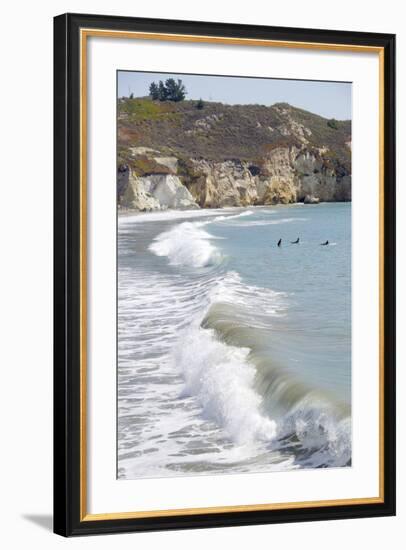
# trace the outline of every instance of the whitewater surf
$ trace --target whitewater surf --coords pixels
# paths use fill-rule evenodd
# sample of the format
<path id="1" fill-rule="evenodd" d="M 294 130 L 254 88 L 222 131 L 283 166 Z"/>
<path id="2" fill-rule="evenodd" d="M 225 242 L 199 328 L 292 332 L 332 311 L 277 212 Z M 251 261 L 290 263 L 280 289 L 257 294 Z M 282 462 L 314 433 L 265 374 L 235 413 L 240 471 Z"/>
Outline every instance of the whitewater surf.
<path id="1" fill-rule="evenodd" d="M 167 212 L 120 217 L 118 225 L 118 477 L 125 479 L 145 477 L 223 473 L 273 471 L 320 467 L 343 467 L 351 465 L 351 296 L 350 205 L 326 204 L 310 209 L 299 206 L 184 212 Z M 275 246 L 280 237 L 288 244 L 300 235 L 300 246 Z M 319 246 L 327 232 L 335 248 Z"/>

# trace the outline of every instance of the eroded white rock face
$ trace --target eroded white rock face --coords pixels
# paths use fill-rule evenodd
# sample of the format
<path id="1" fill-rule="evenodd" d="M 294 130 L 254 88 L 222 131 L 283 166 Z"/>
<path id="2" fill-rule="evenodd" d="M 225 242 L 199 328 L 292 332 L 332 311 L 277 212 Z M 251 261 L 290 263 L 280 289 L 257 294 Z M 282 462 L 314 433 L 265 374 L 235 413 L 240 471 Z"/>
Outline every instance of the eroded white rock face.
<path id="1" fill-rule="evenodd" d="M 127 186 L 120 203 L 121 207 L 143 211 L 168 209 L 166 208 L 182 209 L 199 208 L 192 196 L 185 186 L 183 185 L 178 177 L 170 174 L 159 174 L 139 177 L 130 173 Z"/>
<path id="2" fill-rule="evenodd" d="M 128 179 L 128 183 L 120 202 L 120 206 L 126 208 L 143 211 L 158 210 L 160 209 L 159 201 L 153 197 L 153 196 L 149 191 L 149 186 L 144 184 L 141 180 L 144 179 L 130 176 Z"/>
<path id="3" fill-rule="evenodd" d="M 194 208 L 198 208 L 198 206 L 187 188 L 183 185 L 178 177 L 173 175 L 157 175 L 153 176 L 145 177 L 141 179 L 153 179 L 153 187 L 151 192 L 154 197 L 158 201 L 162 208 L 174 208 L 179 209 Z"/>
<path id="4" fill-rule="evenodd" d="M 237 160 L 213 161 L 202 159 L 189 159 L 192 169 L 193 178 L 184 180 L 177 176 L 178 161 L 176 157 L 166 157 L 158 151 L 143 147 L 133 148 L 135 154 L 147 154 L 155 163 L 165 167 L 169 173 L 159 173 L 137 176 L 128 165 L 123 165 L 118 172 L 117 184 L 120 207 L 143 211 L 167 209 L 217 208 L 222 207 L 277 204 L 284 204 L 302 201 L 308 202 L 341 200 L 351 200 L 351 175 L 337 174 L 334 168 L 324 163 L 323 158 L 324 149 L 309 149 L 303 146 L 281 146 L 270 150 L 255 163 Z"/>

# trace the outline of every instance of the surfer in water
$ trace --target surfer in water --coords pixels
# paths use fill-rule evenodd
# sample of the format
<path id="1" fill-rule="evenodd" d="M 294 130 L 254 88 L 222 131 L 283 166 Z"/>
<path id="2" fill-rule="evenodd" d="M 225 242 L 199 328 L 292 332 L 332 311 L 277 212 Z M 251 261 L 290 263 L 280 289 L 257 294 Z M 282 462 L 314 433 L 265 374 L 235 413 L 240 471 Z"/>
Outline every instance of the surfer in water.
<path id="1" fill-rule="evenodd" d="M 280 238 L 277 244 L 278 247 L 281 247 L 282 239 Z"/>
<path id="2" fill-rule="evenodd" d="M 300 241 L 299 237 L 294 241 L 290 243 L 293 244 L 299 244 L 299 239 Z"/>
<path id="3" fill-rule="evenodd" d="M 329 245 L 329 241 L 327 239 L 326 242 L 320 244 L 323 246 Z"/>

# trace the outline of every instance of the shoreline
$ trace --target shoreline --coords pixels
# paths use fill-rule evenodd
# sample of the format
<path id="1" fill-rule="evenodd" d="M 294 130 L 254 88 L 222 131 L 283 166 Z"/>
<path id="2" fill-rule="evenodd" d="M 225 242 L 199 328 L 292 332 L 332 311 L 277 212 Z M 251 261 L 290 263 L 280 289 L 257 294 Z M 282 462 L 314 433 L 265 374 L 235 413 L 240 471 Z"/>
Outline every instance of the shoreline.
<path id="1" fill-rule="evenodd" d="M 209 216 L 211 212 L 216 213 L 230 211 L 235 211 L 251 209 L 272 208 L 281 208 L 279 207 L 287 208 L 295 206 L 314 207 L 319 207 L 323 205 L 338 204 L 351 204 L 353 201 L 327 201 L 314 204 L 308 204 L 303 202 L 299 202 L 284 204 L 280 203 L 276 204 L 264 205 L 231 206 L 227 206 L 215 208 L 200 208 L 198 209 L 194 208 L 184 209 L 168 208 L 160 210 L 141 211 L 136 209 L 132 209 L 124 208 L 126 209 L 117 208 L 117 216 L 122 218 L 130 216 L 138 216 L 142 217 L 153 214 L 161 214 L 170 213 L 187 214 L 183 217 L 192 217 L 198 213 L 208 213 L 203 215 Z"/>

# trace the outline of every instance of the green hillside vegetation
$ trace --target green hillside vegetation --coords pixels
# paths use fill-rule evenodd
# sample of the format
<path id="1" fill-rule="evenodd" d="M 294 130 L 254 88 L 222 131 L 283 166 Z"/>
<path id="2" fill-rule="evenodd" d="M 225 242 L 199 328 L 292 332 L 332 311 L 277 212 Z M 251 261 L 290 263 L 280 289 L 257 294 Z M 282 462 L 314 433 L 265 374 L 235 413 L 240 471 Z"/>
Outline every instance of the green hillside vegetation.
<path id="1" fill-rule="evenodd" d="M 149 97 L 141 98 L 122 98 L 118 100 L 118 143 L 119 163 L 132 163 L 130 148 L 141 146 L 159 150 L 163 154 L 176 156 L 186 168 L 188 159 L 192 158 L 219 161 L 234 159 L 256 163 L 270 150 L 281 146 L 313 149 L 324 148 L 323 160 L 327 165 L 338 166 L 346 173 L 351 173 L 351 151 L 347 144 L 351 139 L 351 122 L 328 119 L 284 103 L 267 106 L 254 104 L 250 105 L 229 105 L 215 102 L 187 100 L 177 102 L 153 100 Z M 300 138 L 302 134 L 307 142 Z"/>

